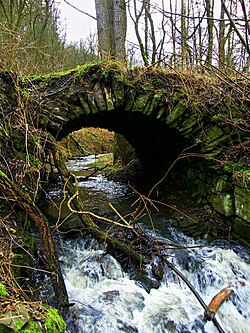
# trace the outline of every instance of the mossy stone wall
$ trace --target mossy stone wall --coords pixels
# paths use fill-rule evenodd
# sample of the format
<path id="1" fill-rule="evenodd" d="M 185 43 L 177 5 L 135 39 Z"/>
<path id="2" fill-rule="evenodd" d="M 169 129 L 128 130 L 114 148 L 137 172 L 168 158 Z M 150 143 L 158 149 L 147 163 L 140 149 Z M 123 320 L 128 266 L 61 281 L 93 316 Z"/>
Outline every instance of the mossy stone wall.
<path id="1" fill-rule="evenodd" d="M 212 164 L 207 161 L 203 161 L 189 167 L 186 173 L 186 183 L 193 193 L 195 195 L 210 203 L 211 207 L 217 212 L 221 214 L 225 221 L 231 228 L 233 236 L 239 239 L 248 246 L 250 245 L 250 169 L 239 163 L 228 163 L 218 169 Z"/>

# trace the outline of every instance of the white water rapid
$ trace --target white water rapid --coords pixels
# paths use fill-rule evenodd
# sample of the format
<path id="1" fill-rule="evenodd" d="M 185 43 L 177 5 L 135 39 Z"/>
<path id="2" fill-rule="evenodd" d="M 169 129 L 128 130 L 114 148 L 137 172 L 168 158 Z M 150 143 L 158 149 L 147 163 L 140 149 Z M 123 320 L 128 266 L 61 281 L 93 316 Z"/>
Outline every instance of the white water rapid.
<path id="1" fill-rule="evenodd" d="M 66 333 L 117 333 L 121 332 L 132 333 L 218 333 L 217 329 L 212 322 L 204 321 L 203 316 L 204 310 L 186 284 L 172 271 L 165 266 L 164 277 L 158 289 L 152 289 L 148 294 L 138 282 L 131 279 L 128 274 L 123 271 L 119 263 L 111 256 L 105 252 L 105 247 L 92 239 L 84 239 L 80 236 L 65 239 L 60 260 L 70 300 L 74 304 L 70 309 L 70 317 Z M 158 237 L 167 243 L 172 242 L 194 248 L 180 249 L 167 249 L 164 256 L 182 272 L 207 304 L 211 301 L 212 297 L 225 287 L 233 285 L 234 293 L 221 307 L 216 315 L 216 318 L 226 333 L 250 333 L 250 265 L 249 250 L 232 242 L 218 242 L 212 245 L 202 240 L 198 241 L 184 235 L 170 226 L 170 222 L 162 219 L 161 224 L 166 226 L 167 232 L 159 231 Z M 97 194 L 104 197 L 104 203 L 113 198 L 127 192 L 120 184 L 110 183 L 105 179 L 99 178 L 86 183 L 85 191 L 89 192 L 90 202 Z M 71 164 L 77 166 L 76 161 Z"/>
<path id="2" fill-rule="evenodd" d="M 185 333 L 199 332 L 204 333 L 218 333 L 217 329 L 212 322 L 203 321 L 203 310 L 190 290 L 173 272 L 166 268 L 163 280 L 159 289 L 151 289 L 149 294 L 138 284 L 132 280 L 123 271 L 118 262 L 93 241 L 84 241 L 79 238 L 66 241 L 65 246 L 65 252 L 61 259 L 63 263 L 63 271 L 67 288 L 71 302 L 75 303 L 72 309 L 72 321 L 68 332 L 91 333 L 115 333 L 119 332 L 160 333 L 174 332 Z M 216 317 L 226 333 L 245 333 L 250 332 L 250 276 L 249 263 L 244 262 L 248 259 L 242 255 L 243 248 L 237 246 L 234 250 L 216 246 L 210 247 L 200 241 L 201 248 L 178 250 L 169 254 L 168 259 L 185 275 L 202 297 L 204 301 L 208 304 L 213 296 L 230 284 L 234 285 L 234 294 L 221 307 Z M 182 245 L 184 238 L 187 245 L 195 244 L 193 240 L 182 235 Z"/>

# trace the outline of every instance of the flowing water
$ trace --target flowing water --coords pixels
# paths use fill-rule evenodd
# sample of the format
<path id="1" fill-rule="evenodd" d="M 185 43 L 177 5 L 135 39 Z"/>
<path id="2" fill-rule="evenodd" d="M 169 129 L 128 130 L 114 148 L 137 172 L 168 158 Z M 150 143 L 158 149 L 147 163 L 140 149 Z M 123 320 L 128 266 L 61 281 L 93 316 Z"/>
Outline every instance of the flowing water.
<path id="1" fill-rule="evenodd" d="M 173 271 L 165 267 L 163 281 L 158 289 L 152 289 L 149 293 L 137 282 L 133 280 L 125 273 L 116 259 L 106 253 L 104 245 L 98 244 L 94 239 L 78 237 L 65 238 L 61 259 L 63 273 L 70 300 L 74 304 L 71 308 L 71 313 L 67 333 L 116 333 L 120 332 L 159 333 L 168 332 L 191 333 L 213 333 L 218 331 L 212 322 L 204 321 L 203 316 L 204 311 L 193 294 L 183 281 L 178 278 Z M 192 248 L 166 250 L 165 257 L 177 267 L 192 284 L 207 304 L 211 301 L 212 297 L 225 287 L 232 285 L 235 293 L 222 305 L 216 316 L 219 323 L 227 333 L 250 333 L 250 270 L 249 251 L 236 243 L 218 242 L 212 245 L 207 243 L 203 240 L 194 240 L 171 227 L 171 222 L 166 220 L 162 213 L 155 217 L 157 226 L 162 226 L 156 230 L 158 239 L 186 246 L 197 246 Z M 96 176 L 87 181 L 80 181 L 79 184 L 87 209 L 109 212 L 107 202 L 111 202 L 118 209 L 128 210 L 134 198 L 127 186 L 106 179 L 102 176 Z M 68 161 L 68 168 L 79 175 L 84 174 L 86 166 L 94 162 L 95 156 Z"/>

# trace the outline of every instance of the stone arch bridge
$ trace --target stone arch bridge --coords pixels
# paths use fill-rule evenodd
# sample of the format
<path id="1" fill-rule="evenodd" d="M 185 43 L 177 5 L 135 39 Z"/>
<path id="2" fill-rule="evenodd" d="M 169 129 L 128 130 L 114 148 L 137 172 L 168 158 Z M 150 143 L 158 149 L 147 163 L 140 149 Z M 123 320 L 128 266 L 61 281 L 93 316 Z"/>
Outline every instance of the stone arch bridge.
<path id="1" fill-rule="evenodd" d="M 36 126 L 50 132 L 58 141 L 71 132 L 88 126 L 107 128 L 123 135 L 135 149 L 143 167 L 151 175 L 161 176 L 182 151 L 185 162 L 177 172 L 176 178 L 183 180 L 193 194 L 210 202 L 214 210 L 222 214 L 234 233 L 250 246 L 250 121 L 249 106 L 250 94 L 249 81 L 245 78 L 233 80 L 223 77 L 219 78 L 198 74 L 183 74 L 150 68 L 123 69 L 116 64 L 94 64 L 79 67 L 66 73 L 29 78 L 22 81 L 22 92 L 27 97 L 30 119 Z"/>
<path id="2" fill-rule="evenodd" d="M 59 140 L 66 136 L 71 132 L 88 126 L 107 128 L 123 135 L 133 146 L 143 166 L 150 172 L 154 172 L 166 169 L 184 149 L 193 146 L 193 152 L 215 158 L 223 158 L 233 153 L 231 148 L 237 146 L 240 154 L 244 154 L 244 144 L 249 138 L 249 132 L 244 130 L 249 126 L 247 99 L 239 84 L 214 79 L 200 75 L 181 74 L 150 68 L 125 69 L 115 64 L 108 65 L 102 64 L 93 64 L 79 67 L 66 73 L 35 77 L 25 80 L 23 86 L 33 105 L 32 121 L 40 128 L 44 128 Z"/>

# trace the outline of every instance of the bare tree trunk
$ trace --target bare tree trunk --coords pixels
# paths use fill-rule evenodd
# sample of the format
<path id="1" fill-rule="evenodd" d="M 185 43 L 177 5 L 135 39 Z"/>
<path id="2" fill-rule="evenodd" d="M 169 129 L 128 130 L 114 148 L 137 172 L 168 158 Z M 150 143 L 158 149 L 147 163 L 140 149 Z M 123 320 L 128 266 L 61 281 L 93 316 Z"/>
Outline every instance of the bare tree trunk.
<path id="1" fill-rule="evenodd" d="M 234 20 L 233 17 L 227 7 L 224 0 L 221 0 L 221 3 L 223 7 L 233 29 L 237 35 L 240 40 L 242 44 L 245 48 L 249 56 L 250 56 L 250 46 L 247 40 L 243 37 Z M 248 25 L 248 22 L 245 23 Z"/>
<path id="2" fill-rule="evenodd" d="M 112 56 L 112 45 L 111 30 L 109 14 L 109 9 L 108 11 L 106 0 L 95 0 L 97 22 L 97 24 L 99 50 L 102 59 L 106 59 L 110 56 Z"/>
<path id="3" fill-rule="evenodd" d="M 144 7 L 144 3 L 143 2 L 141 8 L 138 12 L 137 9 L 136 0 L 133 0 L 134 8 L 134 17 L 130 11 L 129 10 L 130 16 L 134 24 L 135 29 L 135 33 L 139 44 L 141 55 L 145 66 L 148 66 L 149 64 L 149 58 L 148 58 L 146 46 L 144 45 L 140 34 L 139 27 L 139 21 L 142 15 Z"/>
<path id="4" fill-rule="evenodd" d="M 151 40 L 152 44 L 153 45 L 150 45 L 152 53 L 151 60 L 151 64 L 154 64 L 156 60 L 156 55 L 157 51 L 156 42 L 155 31 L 154 24 L 151 13 L 151 9 L 150 0 L 145 0 L 145 5 L 144 3 L 145 9 L 145 27 L 146 29 L 147 26 L 147 33 L 145 29 L 145 41 L 147 43 L 147 47 L 148 49 L 148 40 Z M 147 49 L 147 55 L 149 54 L 149 50 Z M 149 26 L 150 29 L 148 29 L 148 26 Z"/>
<path id="5" fill-rule="evenodd" d="M 177 61 L 176 56 L 176 41 L 177 43 L 176 36 L 176 28 L 175 30 L 176 24 L 176 16 L 175 16 L 173 11 L 172 0 L 170 2 L 170 14 L 171 30 L 171 34 L 172 44 L 173 50 L 172 55 L 170 59 L 170 65 L 176 68 Z M 177 4 L 175 0 L 175 11 L 176 13 Z"/>
<path id="6" fill-rule="evenodd" d="M 233 66 L 232 59 L 233 61 L 233 47 L 235 39 L 235 34 L 232 26 L 230 25 L 227 35 L 227 47 L 226 60 L 226 64 L 227 68 L 231 68 L 229 67 Z"/>
<path id="7" fill-rule="evenodd" d="M 186 17 L 186 9 L 185 0 L 182 0 L 181 3 L 181 47 L 182 65 L 182 70 L 185 70 L 187 67 L 187 55 L 186 40 L 187 36 Z"/>
<path id="8" fill-rule="evenodd" d="M 97 22 L 97 26 L 99 47 L 99 51 L 102 59 L 107 59 L 112 58 L 118 60 L 122 62 L 125 61 L 126 57 L 125 42 L 127 26 L 126 13 L 126 7 L 125 0 L 95 0 Z"/>
<path id="9" fill-rule="evenodd" d="M 113 31 L 115 57 L 118 61 L 124 62 L 126 58 L 125 42 L 126 36 L 127 26 L 126 5 L 125 0 L 115 0 L 113 3 L 113 11 L 114 15 L 113 22 Z"/>
<path id="10" fill-rule="evenodd" d="M 213 20 L 213 13 L 214 1 L 212 0 L 205 0 L 206 4 L 207 22 L 208 40 L 208 46 L 207 53 L 206 62 L 205 62 L 207 66 L 211 66 L 212 65 L 213 55 L 213 29 L 214 25 Z"/>
<path id="11" fill-rule="evenodd" d="M 220 16 L 219 31 L 219 38 L 218 42 L 219 54 L 219 60 L 218 65 L 220 70 L 224 71 L 225 69 L 225 45 L 226 41 L 225 34 L 225 20 L 224 22 L 225 16 L 225 11 L 222 5 L 221 6 Z"/>
<path id="12" fill-rule="evenodd" d="M 164 0 L 162 0 L 162 15 L 161 24 L 162 36 L 161 40 L 159 44 L 159 51 L 157 59 L 158 63 L 158 67 L 159 66 L 164 57 L 164 47 L 166 36 L 165 24 L 164 9 Z"/>

